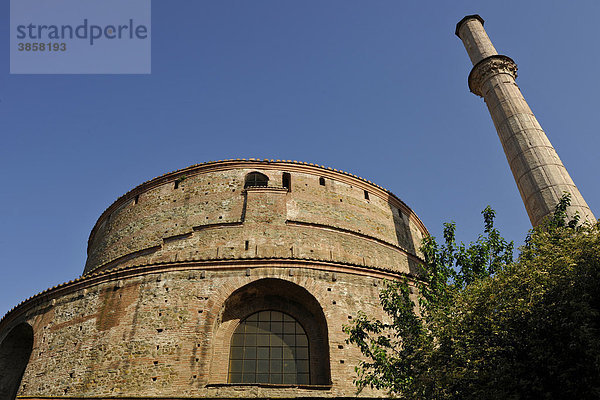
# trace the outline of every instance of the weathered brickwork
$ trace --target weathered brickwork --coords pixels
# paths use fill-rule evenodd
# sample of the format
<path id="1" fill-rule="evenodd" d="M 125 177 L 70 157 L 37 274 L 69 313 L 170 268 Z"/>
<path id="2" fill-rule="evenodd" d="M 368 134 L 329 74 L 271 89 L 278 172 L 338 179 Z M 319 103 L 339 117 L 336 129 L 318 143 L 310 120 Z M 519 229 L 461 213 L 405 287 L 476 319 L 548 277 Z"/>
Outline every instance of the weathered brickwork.
<path id="1" fill-rule="evenodd" d="M 34 345 L 27 369 L 22 381 L 20 395 L 24 397 L 115 396 L 134 397 L 142 393 L 149 397 L 222 397 L 250 395 L 256 388 L 226 384 L 229 342 L 234 325 L 257 308 L 245 308 L 222 319 L 227 299 L 240 288 L 266 278 L 274 285 L 281 281 L 306 289 L 321 308 L 328 337 L 318 337 L 320 325 L 313 321 L 313 313 L 296 316 L 312 334 L 312 341 L 322 340 L 327 352 L 312 354 L 313 370 L 320 364 L 327 372 L 321 388 L 303 389 L 305 396 L 332 397 L 356 395 L 351 381 L 360 355 L 356 348 L 345 346 L 342 324 L 350 322 L 359 309 L 373 315 L 380 315 L 378 296 L 382 278 L 365 275 L 303 268 L 290 265 L 285 266 L 253 268 L 248 275 L 245 267 L 225 266 L 215 270 L 190 270 L 180 264 L 177 271 L 156 271 L 118 279 L 118 275 L 102 283 L 90 286 L 60 297 L 53 303 L 48 301 L 29 310 L 18 319 L 34 327 Z M 267 396 L 290 395 L 296 388 L 264 388 L 260 390 Z M 263 302 L 259 309 L 273 307 Z M 372 392 L 366 391 L 361 396 L 373 396 Z"/>
<path id="2" fill-rule="evenodd" d="M 330 259 L 335 252 L 337 261 L 366 264 L 366 257 L 351 251 L 340 251 L 343 244 L 331 242 L 324 231 L 331 228 L 348 236 L 372 238 L 371 242 L 381 244 L 368 249 L 371 265 L 385 267 L 387 263 L 378 262 L 380 257 L 388 258 L 389 249 L 394 246 L 409 253 L 415 254 L 426 231 L 414 213 L 390 194 L 357 178 L 335 173 L 338 180 L 324 177 L 324 185 L 320 185 L 320 178 L 331 171 L 316 169 L 312 171 L 291 173 L 291 190 L 282 190 L 282 175 L 286 166 L 272 163 L 256 164 L 256 168 L 245 168 L 244 162 L 236 168 L 220 171 L 207 171 L 205 167 L 176 173 L 164 182 L 148 182 L 117 201 L 100 219 L 90 238 L 86 273 L 108 264 L 111 268 L 126 260 L 130 262 L 147 262 L 148 258 L 167 259 L 175 254 L 164 251 L 165 243 L 172 239 L 187 240 L 197 236 L 204 248 L 197 249 L 199 258 L 248 257 L 270 251 L 269 247 L 277 247 L 281 253 L 277 256 L 297 256 L 291 250 L 294 246 L 298 256 L 321 252 L 320 259 Z M 255 170 L 269 176 L 269 190 L 244 190 L 244 177 Z M 298 229 L 274 226 L 298 223 L 313 224 L 312 229 L 305 229 L 300 240 L 297 235 Z M 255 238 L 262 243 L 254 243 L 254 253 L 245 251 L 245 238 Z M 265 222 L 266 231 L 256 238 L 256 222 Z M 329 242 L 328 246 L 321 245 L 319 250 L 311 248 L 311 244 Z M 346 248 L 357 249 L 350 237 Z M 217 253 L 218 246 L 231 247 L 224 252 Z M 205 229 L 216 230 L 218 234 L 203 234 Z M 365 200 L 365 190 L 370 198 Z M 185 253 L 177 257 L 189 257 Z M 241 238 L 243 246 L 238 246 Z"/>
<path id="3" fill-rule="evenodd" d="M 33 332 L 19 342 L 20 363 L 26 368 L 18 388 L 20 398 L 234 398 L 355 397 L 354 369 L 361 357 L 357 349 L 346 345 L 342 325 L 352 321 L 359 309 L 373 316 L 382 316 L 377 295 L 384 280 L 417 274 L 421 264 L 416 248 L 426 230 L 413 212 L 399 199 L 379 187 L 354 176 L 314 166 L 280 162 L 236 161 L 195 166 L 146 182 L 115 202 L 101 217 L 90 235 L 87 263 L 83 277 L 40 294 L 17 307 L 0 321 L 0 343 L 15 342 L 16 332 Z M 292 316 L 304 327 L 309 341 L 310 385 L 228 384 L 229 355 L 232 335 L 241 320 L 262 310 L 276 310 Z M 269 177 L 268 186 L 243 188 L 247 173 L 259 172 Z M 18 374 L 14 377 L 0 378 L 0 394 L 17 388 Z M 0 371 L 15 356 L 0 344 Z M 379 397 L 383 394 L 365 389 L 359 397 Z M 290 173 L 291 187 L 283 187 L 283 173 Z M 27 348 L 33 348 L 27 362 Z"/>

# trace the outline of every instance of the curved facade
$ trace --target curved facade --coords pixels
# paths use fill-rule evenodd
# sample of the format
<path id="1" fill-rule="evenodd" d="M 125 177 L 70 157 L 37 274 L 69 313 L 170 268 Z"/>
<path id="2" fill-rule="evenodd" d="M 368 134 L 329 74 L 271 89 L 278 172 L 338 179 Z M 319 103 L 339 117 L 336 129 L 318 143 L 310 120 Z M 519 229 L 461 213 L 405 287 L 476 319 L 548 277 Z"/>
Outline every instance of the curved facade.
<path id="1" fill-rule="evenodd" d="M 0 382 L 0 392 L 18 391 L 19 398 L 221 398 L 246 397 L 355 397 L 354 367 L 361 358 L 357 349 L 346 346 L 341 328 L 361 310 L 371 315 L 380 315 L 378 296 L 381 280 L 416 274 L 422 262 L 416 250 L 427 231 L 413 211 L 389 191 L 351 174 L 306 163 L 266 160 L 232 160 L 196 165 L 148 181 L 118 199 L 100 216 L 88 240 L 88 257 L 82 277 L 32 297 L 12 310 L 0 322 L 0 377 L 16 358 L 24 365 L 24 374 Z M 3 351 L 5 342 L 20 340 L 18 350 Z M 360 396 L 376 397 L 381 394 L 364 390 Z M 19 340 L 23 332 L 31 332 L 30 337 Z"/>

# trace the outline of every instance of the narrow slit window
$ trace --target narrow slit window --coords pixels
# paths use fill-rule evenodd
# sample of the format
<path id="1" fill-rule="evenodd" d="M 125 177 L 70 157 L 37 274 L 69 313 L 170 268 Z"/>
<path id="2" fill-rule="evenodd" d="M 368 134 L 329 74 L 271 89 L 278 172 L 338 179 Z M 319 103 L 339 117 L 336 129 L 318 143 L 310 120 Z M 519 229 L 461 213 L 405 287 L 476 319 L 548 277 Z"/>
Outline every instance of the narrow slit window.
<path id="1" fill-rule="evenodd" d="M 179 183 L 181 183 L 177 180 L 175 181 L 174 182 L 174 189 L 178 189 L 179 187 Z"/>
<path id="2" fill-rule="evenodd" d="M 369 194 L 367 190 L 364 190 L 364 198 L 367 200 L 369 200 Z"/>
<path id="3" fill-rule="evenodd" d="M 325 186 L 325 179 L 324 177 L 320 177 L 319 179 L 319 183 L 321 186 Z"/>
<path id="4" fill-rule="evenodd" d="M 282 176 L 282 186 L 290 191 L 291 189 L 291 175 L 290 173 L 284 172 Z"/>

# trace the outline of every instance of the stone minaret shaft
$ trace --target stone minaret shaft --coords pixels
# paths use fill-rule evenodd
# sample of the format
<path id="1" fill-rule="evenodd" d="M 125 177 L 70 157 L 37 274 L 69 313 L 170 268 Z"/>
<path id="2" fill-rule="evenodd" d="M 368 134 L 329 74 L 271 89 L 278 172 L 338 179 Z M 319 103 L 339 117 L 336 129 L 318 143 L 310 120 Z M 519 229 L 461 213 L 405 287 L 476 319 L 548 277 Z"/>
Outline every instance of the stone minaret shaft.
<path id="1" fill-rule="evenodd" d="M 529 217 L 533 226 L 540 224 L 544 218 L 553 212 L 564 191 L 571 194 L 571 205 L 567 212 L 572 217 L 577 211 L 583 221 L 596 221 L 593 214 L 578 190 L 528 105 L 515 81 L 517 74 L 517 67 L 513 60 L 506 56 L 498 55 L 483 27 L 483 20 L 478 14 L 464 17 L 457 25 L 456 33 L 463 43 L 474 66 L 469 76 L 468 82 L 471 92 L 484 98 L 497 131 Z"/>

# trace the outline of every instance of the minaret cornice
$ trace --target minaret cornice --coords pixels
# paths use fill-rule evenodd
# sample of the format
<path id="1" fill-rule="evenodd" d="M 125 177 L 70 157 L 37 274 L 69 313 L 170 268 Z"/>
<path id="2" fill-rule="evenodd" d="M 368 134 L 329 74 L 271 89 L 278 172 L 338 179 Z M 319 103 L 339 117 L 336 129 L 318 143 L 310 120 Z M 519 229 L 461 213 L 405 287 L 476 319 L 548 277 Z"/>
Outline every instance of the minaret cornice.
<path id="1" fill-rule="evenodd" d="M 485 82 L 493 76 L 500 74 L 509 74 L 513 79 L 517 79 L 517 72 L 518 68 L 515 62 L 510 57 L 503 55 L 494 55 L 483 59 L 473 66 L 468 78 L 468 84 L 471 92 L 481 97 L 484 97 L 482 89 Z"/>
<path id="2" fill-rule="evenodd" d="M 482 17 L 477 14 L 472 14 L 474 15 L 468 15 L 466 16 L 457 23 L 455 31 L 456 36 L 457 36 L 462 40 L 460 36 L 460 30 L 463 24 L 469 20 L 474 19 L 478 20 L 481 24 L 482 26 L 484 25 L 484 21 Z"/>

